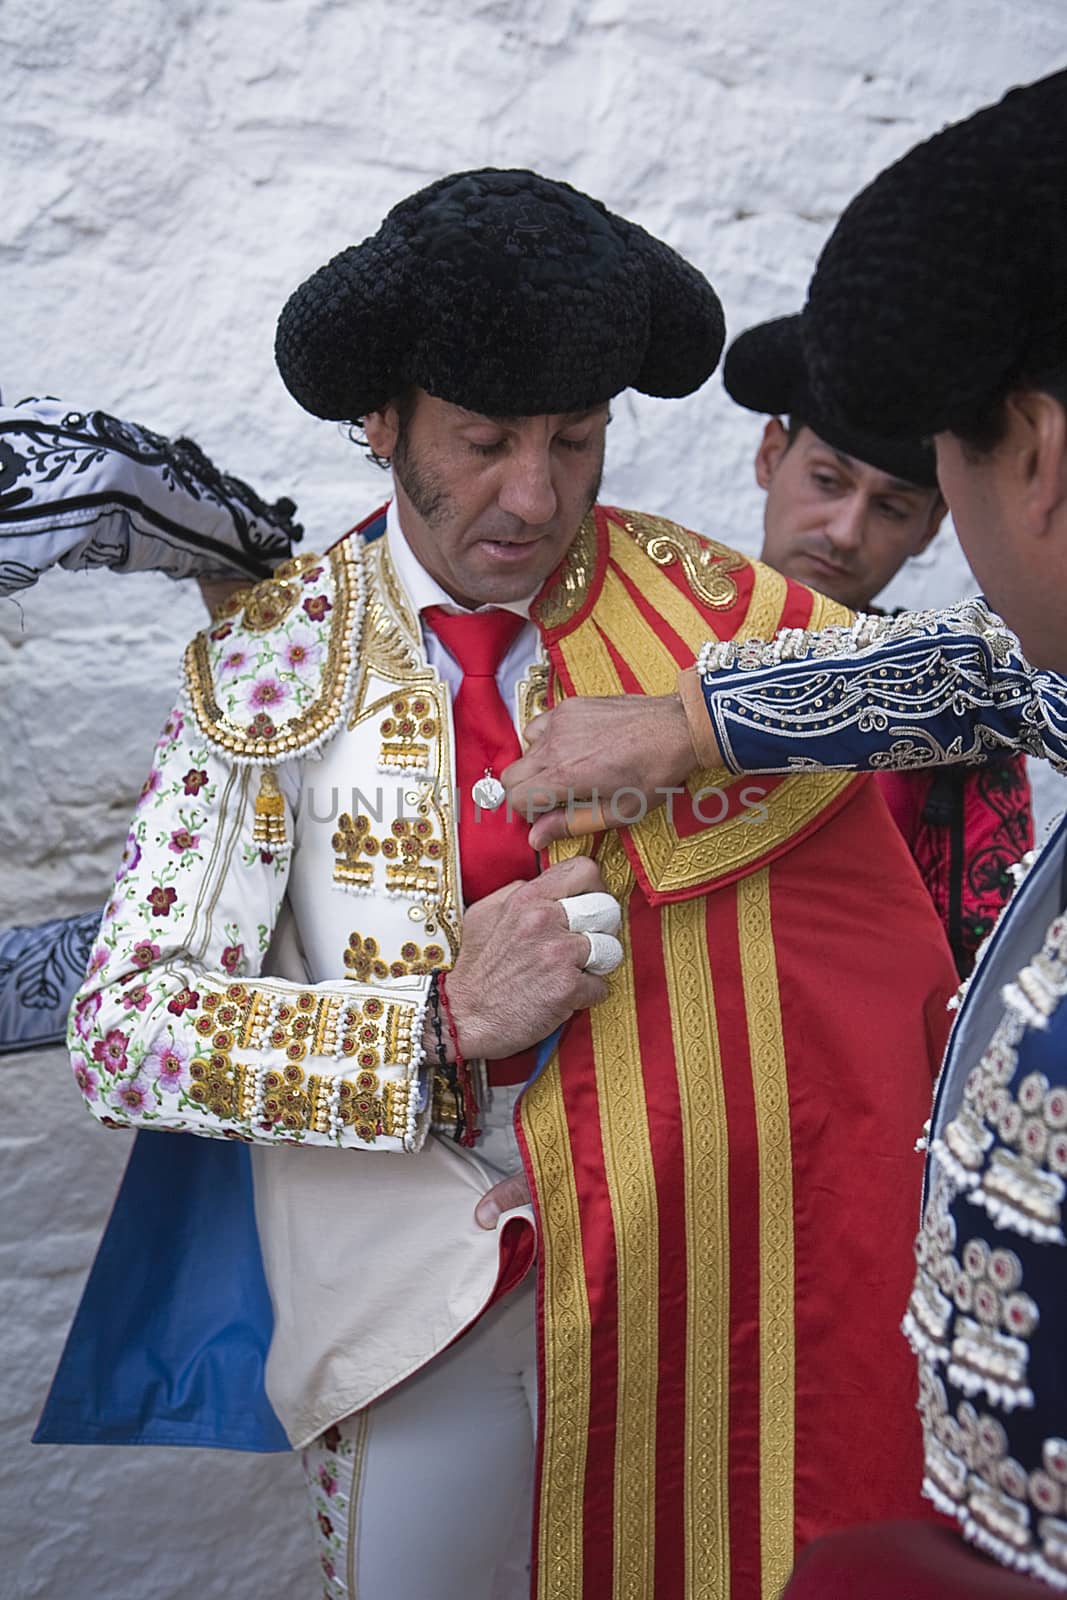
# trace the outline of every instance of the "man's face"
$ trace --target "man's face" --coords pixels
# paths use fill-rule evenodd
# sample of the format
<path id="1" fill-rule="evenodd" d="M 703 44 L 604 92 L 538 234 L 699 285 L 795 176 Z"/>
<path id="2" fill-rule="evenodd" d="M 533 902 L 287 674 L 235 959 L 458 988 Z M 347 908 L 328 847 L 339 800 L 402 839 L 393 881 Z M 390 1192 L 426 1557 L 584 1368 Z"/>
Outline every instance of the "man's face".
<path id="1" fill-rule="evenodd" d="M 756 458 L 756 479 L 766 491 L 762 560 L 783 573 L 856 610 L 868 607 L 908 558 L 924 549 L 936 533 L 946 509 L 938 493 L 893 477 L 831 447 L 804 425 L 791 443 L 781 421 L 770 419 Z"/>
<path id="2" fill-rule="evenodd" d="M 505 603 L 533 595 L 559 563 L 596 498 L 601 479 L 609 409 L 607 403 L 583 414 L 490 419 L 418 391 L 414 411 L 401 431 L 394 406 L 364 419 L 365 436 L 376 454 L 391 457 L 401 528 L 420 563 L 456 601 L 470 606 Z"/>
<path id="3" fill-rule="evenodd" d="M 976 455 L 951 433 L 935 434 L 938 474 L 968 563 L 986 600 L 1017 635 L 1027 658 L 1036 667 L 1067 673 L 1067 636 L 1063 624 L 1067 587 L 1067 462 L 1064 444 L 1067 425 L 1060 407 L 1059 443 L 1035 445 L 1035 433 L 1015 417 L 1004 440 L 987 454 Z M 1059 465 L 1050 469 L 1060 482 L 1043 501 L 1042 473 L 1034 471 L 1033 463 L 1042 447 L 1047 458 L 1050 447 L 1058 450 Z"/>

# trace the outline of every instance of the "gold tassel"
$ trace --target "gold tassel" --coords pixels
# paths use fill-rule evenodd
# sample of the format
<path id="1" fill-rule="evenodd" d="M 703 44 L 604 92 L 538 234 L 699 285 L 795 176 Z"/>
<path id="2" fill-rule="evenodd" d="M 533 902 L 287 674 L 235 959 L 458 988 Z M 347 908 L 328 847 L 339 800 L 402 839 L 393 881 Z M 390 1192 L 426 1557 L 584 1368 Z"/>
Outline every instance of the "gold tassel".
<path id="1" fill-rule="evenodd" d="M 261 775 L 260 785 L 255 804 L 255 816 L 253 830 L 253 842 L 272 851 L 287 848 L 284 799 L 279 789 L 274 769 L 264 766 Z"/>

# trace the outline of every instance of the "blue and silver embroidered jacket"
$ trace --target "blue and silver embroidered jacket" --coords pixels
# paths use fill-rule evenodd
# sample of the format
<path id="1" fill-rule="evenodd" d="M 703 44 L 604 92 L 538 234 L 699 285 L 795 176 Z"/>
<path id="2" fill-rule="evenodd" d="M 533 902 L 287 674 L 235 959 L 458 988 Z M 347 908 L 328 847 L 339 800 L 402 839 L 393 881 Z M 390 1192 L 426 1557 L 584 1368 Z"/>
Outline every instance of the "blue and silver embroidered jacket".
<path id="1" fill-rule="evenodd" d="M 852 625 L 812 632 L 785 630 L 773 641 L 720 641 L 704 646 L 696 664 L 709 712 L 726 764 L 736 771 L 791 771 L 804 766 L 865 770 L 906 769 L 979 760 L 998 750 L 1016 750 L 1046 759 L 1059 770 L 1067 773 L 1067 682 L 1059 675 L 1030 668 L 1014 635 L 980 598 L 943 610 L 906 613 L 896 617 L 859 616 Z"/>
<path id="2" fill-rule="evenodd" d="M 950 1039 L 934 1107 L 914 1286 L 903 1328 L 917 1355 L 925 1454 L 924 1491 L 941 1511 L 956 1518 L 965 1536 L 1007 1566 L 1067 1591 L 1067 916 L 1063 909 L 1064 821 L 1050 838 L 980 954 Z M 990 750 L 1022 750 L 1067 772 L 1067 679 L 1029 667 L 1014 636 L 980 599 L 947 610 L 880 619 L 860 616 L 853 625 L 812 633 L 786 631 L 775 642 L 710 643 L 697 664 L 708 710 L 727 764 L 737 771 L 783 771 L 808 766 L 891 770 L 981 759 Z"/>

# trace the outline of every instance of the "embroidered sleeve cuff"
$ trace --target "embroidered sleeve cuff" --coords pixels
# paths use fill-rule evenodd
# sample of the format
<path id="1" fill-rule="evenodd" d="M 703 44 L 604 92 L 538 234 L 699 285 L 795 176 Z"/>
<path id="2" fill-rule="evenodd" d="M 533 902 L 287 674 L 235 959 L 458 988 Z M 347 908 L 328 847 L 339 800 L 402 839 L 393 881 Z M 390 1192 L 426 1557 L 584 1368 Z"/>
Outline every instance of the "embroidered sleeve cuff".
<path id="1" fill-rule="evenodd" d="M 677 680 L 677 690 L 683 706 L 698 767 L 710 770 L 720 767 L 723 763 L 723 756 L 711 720 L 697 668 L 693 667 L 680 670 Z"/>
<path id="2" fill-rule="evenodd" d="M 117 1058 L 121 1038 L 116 1029 L 107 1033 L 103 1050 L 93 1049 L 94 1078 L 89 1108 L 108 1121 L 215 1136 L 230 1135 L 262 1143 L 288 1142 L 409 1152 L 420 1149 L 429 1130 L 430 1099 L 423 1069 L 423 1026 L 429 977 L 420 977 L 347 990 L 292 985 L 277 981 L 198 981 L 197 988 L 182 991 L 192 1004 L 183 1019 L 183 1041 L 150 1047 L 133 1082 Z M 120 1069 L 111 1082 L 105 1067 L 108 1043 Z"/>

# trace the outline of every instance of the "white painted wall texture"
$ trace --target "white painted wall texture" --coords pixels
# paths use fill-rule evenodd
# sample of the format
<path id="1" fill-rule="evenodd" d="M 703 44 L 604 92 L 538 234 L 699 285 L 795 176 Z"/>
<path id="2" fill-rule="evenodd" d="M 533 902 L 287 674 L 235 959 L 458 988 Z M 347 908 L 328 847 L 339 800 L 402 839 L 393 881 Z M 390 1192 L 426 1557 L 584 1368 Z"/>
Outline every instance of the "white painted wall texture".
<path id="1" fill-rule="evenodd" d="M 393 7 L 347 0 L 9 0 L 1 7 L 4 320 L 0 380 L 6 398 L 45 392 L 196 437 L 215 459 L 268 493 L 297 499 L 311 548 L 328 542 L 377 503 L 385 483 L 335 427 L 307 418 L 286 395 L 271 363 L 274 319 L 291 288 L 335 251 L 371 232 L 394 201 L 445 172 L 475 165 L 530 165 L 573 182 L 666 238 L 708 273 L 722 295 L 731 329 L 797 308 L 820 245 L 850 194 L 911 143 L 1016 83 L 1067 63 L 1067 16 L 1061 0 L 829 0 L 803 6 L 794 0 L 466 0 L 409 0 Z M 59 1052 L 0 1061 L 4 1207 L 0 1236 L 0 1599 L 161 1600 L 192 1595 L 264 1600 L 317 1593 L 295 1461 L 188 1453 L 33 1449 L 26 1443 L 128 1147 L 85 1116 Z M 0 925 L 101 904 L 154 737 L 172 700 L 181 645 L 202 620 L 197 594 L 159 578 L 55 573 L 0 611 L 0 739 L 5 773 L 0 811 Z M 716 379 L 685 403 L 620 399 L 611 433 L 607 497 L 676 518 L 755 553 L 761 505 L 750 471 L 760 423 L 731 405 Z M 951 601 L 971 587 L 965 564 L 949 532 L 893 590 L 893 601 Z M 1058 800 L 1043 783 L 1042 813 Z"/>

